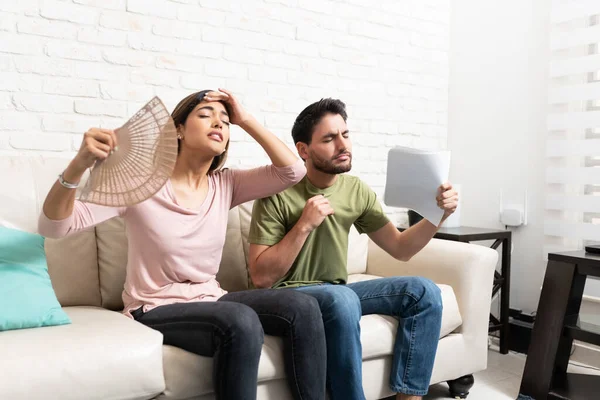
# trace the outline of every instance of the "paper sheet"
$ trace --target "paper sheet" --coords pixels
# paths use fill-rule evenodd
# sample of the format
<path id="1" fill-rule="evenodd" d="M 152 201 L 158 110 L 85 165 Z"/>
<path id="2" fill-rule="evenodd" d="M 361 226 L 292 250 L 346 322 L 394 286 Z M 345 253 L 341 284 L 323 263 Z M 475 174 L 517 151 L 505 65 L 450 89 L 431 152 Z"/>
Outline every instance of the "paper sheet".
<path id="1" fill-rule="evenodd" d="M 450 162 L 450 151 L 428 151 L 402 147 L 397 147 L 390 150 L 388 154 L 387 174 L 384 198 L 384 203 L 389 206 L 412 209 L 437 226 L 441 221 L 444 211 L 437 206 L 436 196 L 438 187 L 448 181 Z"/>

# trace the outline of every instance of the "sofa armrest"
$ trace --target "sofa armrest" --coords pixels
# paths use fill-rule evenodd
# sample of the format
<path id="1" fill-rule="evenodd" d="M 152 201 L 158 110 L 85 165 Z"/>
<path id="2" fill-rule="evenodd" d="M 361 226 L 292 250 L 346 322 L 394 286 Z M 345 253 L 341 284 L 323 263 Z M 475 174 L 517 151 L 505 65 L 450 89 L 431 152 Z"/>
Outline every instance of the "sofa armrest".
<path id="1" fill-rule="evenodd" d="M 450 285 L 453 289 L 457 300 L 463 323 L 457 331 L 471 339 L 482 336 L 487 338 L 494 272 L 498 259 L 498 254 L 495 250 L 477 245 L 437 239 L 432 239 L 429 244 L 407 262 L 398 261 L 389 255 L 372 241 L 369 242 L 367 269 L 368 274 L 386 277 L 393 276 L 421 276 L 430 279 L 436 283 Z"/>

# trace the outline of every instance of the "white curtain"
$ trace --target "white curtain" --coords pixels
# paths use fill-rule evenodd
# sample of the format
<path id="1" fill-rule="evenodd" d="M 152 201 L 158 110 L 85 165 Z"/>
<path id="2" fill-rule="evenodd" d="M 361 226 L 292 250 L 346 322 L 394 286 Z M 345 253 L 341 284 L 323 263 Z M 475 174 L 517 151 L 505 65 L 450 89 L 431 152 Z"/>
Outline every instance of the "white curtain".
<path id="1" fill-rule="evenodd" d="M 580 249 L 586 244 L 600 242 L 600 30 L 600 0 L 553 0 L 551 16 L 549 83 L 547 128 L 548 128 L 546 177 L 547 189 L 544 233 L 546 238 L 545 253 Z"/>

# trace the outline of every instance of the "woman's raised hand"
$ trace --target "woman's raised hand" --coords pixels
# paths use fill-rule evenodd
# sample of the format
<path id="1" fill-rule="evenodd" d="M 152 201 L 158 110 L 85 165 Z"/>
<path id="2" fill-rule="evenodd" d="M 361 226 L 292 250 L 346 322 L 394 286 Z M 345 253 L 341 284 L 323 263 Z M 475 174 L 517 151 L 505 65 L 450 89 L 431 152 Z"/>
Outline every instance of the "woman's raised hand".
<path id="1" fill-rule="evenodd" d="M 96 160 L 105 160 L 118 146 L 116 134 L 113 130 L 98 128 L 90 128 L 85 134 L 80 148 L 73 161 L 80 170 L 85 170 L 93 166 Z"/>
<path id="2" fill-rule="evenodd" d="M 241 104 L 232 93 L 225 89 L 219 87 L 218 91 L 210 91 L 204 96 L 204 100 L 209 101 L 221 101 L 226 103 L 229 107 L 231 114 L 229 117 L 230 122 L 236 125 L 243 126 L 244 123 L 251 119 L 251 114 L 246 111 Z"/>

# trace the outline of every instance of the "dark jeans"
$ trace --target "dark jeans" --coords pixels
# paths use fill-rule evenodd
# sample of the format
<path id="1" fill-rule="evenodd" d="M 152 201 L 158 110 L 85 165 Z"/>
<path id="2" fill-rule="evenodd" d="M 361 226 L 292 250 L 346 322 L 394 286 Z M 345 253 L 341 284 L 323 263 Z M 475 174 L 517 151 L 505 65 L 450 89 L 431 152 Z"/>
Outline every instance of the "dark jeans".
<path id="1" fill-rule="evenodd" d="M 213 357 L 213 382 L 217 399 L 238 400 L 256 400 L 258 367 L 263 341 L 263 333 L 282 337 L 284 341 L 284 358 L 286 375 L 294 398 L 308 400 L 325 399 L 326 359 L 326 343 L 321 313 L 317 301 L 311 296 L 295 291 L 263 289 L 228 293 L 216 302 L 203 302 L 183 303 L 161 306 L 144 313 L 141 308 L 132 312 L 133 317 L 138 321 L 164 334 L 164 344 L 175 346 L 202 356 Z"/>

